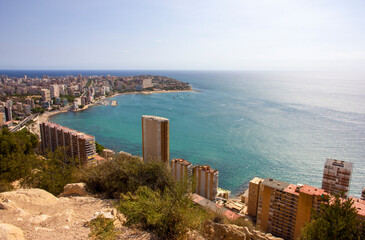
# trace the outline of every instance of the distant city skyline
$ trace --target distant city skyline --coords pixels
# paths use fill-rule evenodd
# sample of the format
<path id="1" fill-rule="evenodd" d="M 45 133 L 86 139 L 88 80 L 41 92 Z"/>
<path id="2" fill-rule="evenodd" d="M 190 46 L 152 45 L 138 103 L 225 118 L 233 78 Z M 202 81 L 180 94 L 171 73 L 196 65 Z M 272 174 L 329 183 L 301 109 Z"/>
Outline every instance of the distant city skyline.
<path id="1" fill-rule="evenodd" d="M 283 0 L 271 1 L 265 0 L 257 1 L 239 0 L 217 1 L 174 1 L 162 0 L 150 1 L 144 0 L 128 1 L 106 0 L 108 1 L 82 0 L 48 1 L 44 0 L 24 1 L 1 0 L 0 5 L 1 12 L 0 19 L 0 69 L 39 69 L 43 70 L 74 69 L 105 69 L 164 70 L 325 70 L 364 71 L 365 61 L 365 1 L 357 0 L 344 1 L 336 0 L 322 0 L 295 1 Z"/>

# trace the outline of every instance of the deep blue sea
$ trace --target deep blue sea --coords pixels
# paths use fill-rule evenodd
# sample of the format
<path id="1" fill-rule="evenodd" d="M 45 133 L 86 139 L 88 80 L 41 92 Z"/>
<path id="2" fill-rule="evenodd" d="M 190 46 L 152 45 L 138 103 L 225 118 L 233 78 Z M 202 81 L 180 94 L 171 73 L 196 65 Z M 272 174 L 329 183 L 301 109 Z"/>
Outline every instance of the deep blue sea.
<path id="1" fill-rule="evenodd" d="M 309 72 L 242 72 L 220 71 L 0 71 L 0 75 L 5 74 L 12 76 L 40 76 L 44 74 L 52 76 L 69 75 L 116 75 L 121 76 L 145 74 L 162 75 L 190 83 L 192 87 L 201 92 L 167 93 L 144 95 L 123 95 L 112 98 L 118 101 L 119 106 L 96 106 L 84 111 L 75 113 L 71 112 L 57 115 L 51 118 L 53 122 L 94 135 L 99 143 L 114 150 L 129 152 L 136 155 L 142 155 L 141 140 L 141 116 L 146 114 L 162 116 L 170 119 L 170 158 L 184 158 L 195 164 L 207 164 L 219 171 L 219 186 L 237 193 L 247 187 L 249 180 L 256 176 L 264 178 L 270 177 L 295 184 L 300 183 L 320 187 L 325 159 L 329 157 L 353 162 L 354 167 L 349 195 L 359 197 L 365 184 L 365 75 Z"/>

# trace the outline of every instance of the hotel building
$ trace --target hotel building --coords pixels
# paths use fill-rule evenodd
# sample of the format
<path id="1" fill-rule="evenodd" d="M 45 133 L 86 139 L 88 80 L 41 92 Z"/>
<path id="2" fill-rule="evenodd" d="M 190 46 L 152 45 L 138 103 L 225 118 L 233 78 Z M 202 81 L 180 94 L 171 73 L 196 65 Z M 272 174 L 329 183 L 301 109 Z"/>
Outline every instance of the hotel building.
<path id="1" fill-rule="evenodd" d="M 83 133 L 50 122 L 40 123 L 41 143 L 42 152 L 48 149 L 55 151 L 57 147 L 65 147 L 65 151 L 69 156 L 78 158 L 82 164 L 95 165 L 96 148 L 95 147 L 95 137 L 87 134 Z"/>
<path id="2" fill-rule="evenodd" d="M 328 158 L 325 163 L 324 168 L 322 184 L 322 189 L 329 193 L 334 194 L 341 194 L 343 193 L 345 197 L 347 197 L 349 189 L 351 177 L 352 169 L 352 163 L 338 160 L 330 158 Z"/>
<path id="3" fill-rule="evenodd" d="M 200 166 L 199 165 L 193 167 L 193 178 L 195 182 L 193 183 L 196 185 L 195 190 L 196 193 L 201 196 L 210 200 L 214 200 L 217 195 L 218 191 L 218 177 L 219 173 L 218 170 L 211 169 L 210 166 L 206 165 Z"/>
<path id="4" fill-rule="evenodd" d="M 183 159 L 172 159 L 170 165 L 172 174 L 175 180 L 178 181 L 186 179 L 188 179 L 192 176 L 193 168 L 193 164 Z"/>
<path id="5" fill-rule="evenodd" d="M 249 216 L 256 217 L 257 215 L 257 211 L 259 194 L 259 190 L 260 184 L 264 179 L 256 177 L 249 182 L 248 202 L 247 207 L 247 212 Z"/>
<path id="6" fill-rule="evenodd" d="M 164 162 L 167 166 L 169 162 L 169 120 L 166 118 L 155 116 L 142 115 L 142 140 L 143 158 L 145 162 L 150 161 L 156 160 Z"/>

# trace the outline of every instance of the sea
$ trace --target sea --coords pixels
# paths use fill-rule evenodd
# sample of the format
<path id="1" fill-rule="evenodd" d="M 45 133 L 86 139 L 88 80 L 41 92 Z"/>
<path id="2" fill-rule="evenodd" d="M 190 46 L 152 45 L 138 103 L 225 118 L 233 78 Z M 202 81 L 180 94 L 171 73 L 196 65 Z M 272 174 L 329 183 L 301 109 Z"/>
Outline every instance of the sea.
<path id="1" fill-rule="evenodd" d="M 219 171 L 219 186 L 236 194 L 246 189 L 250 180 L 256 176 L 263 178 L 268 177 L 296 184 L 301 183 L 321 187 L 323 169 L 326 158 L 332 158 L 353 162 L 353 168 L 350 195 L 360 197 L 362 188 L 365 187 L 365 74 L 324 72 L 220 71 L 124 71 L 101 70 L 89 71 L 82 70 L 62 71 L 8 71 L 0 70 L 0 74 L 19 77 L 26 75 L 30 77 L 46 75 L 52 76 L 79 75 L 107 75 L 126 76 L 146 74 L 168 76 L 188 83 L 198 92 L 188 92 L 120 95 L 112 98 L 118 102 L 118 106 L 94 106 L 84 111 L 63 113 L 51 117 L 51 121 L 95 136 L 97 142 L 116 151 L 123 151 L 142 156 L 141 123 L 141 115 L 156 115 L 170 119 L 170 158 L 183 158 L 194 164 L 207 165 Z"/>

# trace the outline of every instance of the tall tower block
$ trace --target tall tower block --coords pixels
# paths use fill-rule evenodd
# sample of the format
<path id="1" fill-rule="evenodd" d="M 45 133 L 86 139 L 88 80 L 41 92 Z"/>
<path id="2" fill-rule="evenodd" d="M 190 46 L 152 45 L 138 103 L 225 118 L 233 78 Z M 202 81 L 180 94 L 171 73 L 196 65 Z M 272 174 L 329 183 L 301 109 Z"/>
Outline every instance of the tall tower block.
<path id="1" fill-rule="evenodd" d="M 193 168 L 193 164 L 183 159 L 174 159 L 172 160 L 171 161 L 171 171 L 173 176 L 176 181 L 178 181 L 190 178 L 192 176 Z"/>
<path id="2" fill-rule="evenodd" d="M 166 118 L 156 116 L 142 115 L 142 140 L 143 158 L 145 162 L 150 161 L 156 160 L 164 162 L 168 165 L 169 161 L 169 120 Z"/>
<path id="3" fill-rule="evenodd" d="M 336 194 L 343 194 L 347 198 L 349 189 L 351 177 L 352 169 L 352 163 L 338 160 L 330 158 L 328 158 L 325 163 L 324 168 L 322 184 L 322 189 L 329 193 Z"/>
<path id="4" fill-rule="evenodd" d="M 259 196 L 260 184 L 265 180 L 257 177 L 254 177 L 249 183 L 249 188 L 248 203 L 248 207 L 247 209 L 248 215 L 255 217 L 257 216 L 258 200 Z"/>
<path id="5" fill-rule="evenodd" d="M 200 166 L 199 165 L 193 167 L 193 175 L 196 182 L 195 183 L 196 185 L 195 192 L 199 195 L 210 200 L 214 200 L 217 195 L 218 191 L 218 177 L 219 173 L 218 170 L 211 169 L 210 166 L 206 165 Z"/>

